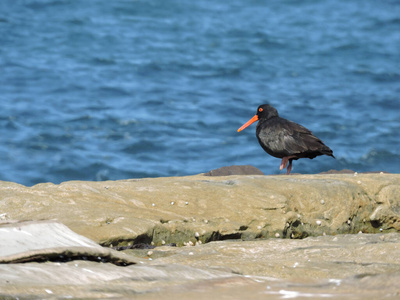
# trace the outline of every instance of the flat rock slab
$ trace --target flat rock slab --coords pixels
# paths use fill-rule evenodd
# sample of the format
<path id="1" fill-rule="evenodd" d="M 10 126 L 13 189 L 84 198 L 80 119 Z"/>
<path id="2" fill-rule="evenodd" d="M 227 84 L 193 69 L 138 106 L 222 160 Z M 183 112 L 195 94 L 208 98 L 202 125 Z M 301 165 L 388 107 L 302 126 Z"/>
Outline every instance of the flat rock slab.
<path id="1" fill-rule="evenodd" d="M 0 225 L 0 263 L 16 263 L 52 261 L 67 261 L 79 259 L 90 260 L 104 262 L 110 262 L 119 265 L 127 265 L 134 264 L 139 260 L 128 256 L 120 252 L 107 248 L 102 247 L 89 239 L 75 233 L 63 224 L 53 221 L 38 221 L 36 222 L 20 222 Z"/>
<path id="2" fill-rule="evenodd" d="M 70 181 L 57 185 L 49 183 L 40 184 L 30 187 L 8 182 L 0 182 L 0 217 L 4 220 L 37 220 L 50 219 L 59 221 L 78 233 L 106 246 L 127 246 L 140 243 L 159 245 L 174 243 L 180 246 L 186 243 L 206 242 L 228 239 L 252 240 L 258 238 L 302 238 L 313 236 L 364 232 L 369 233 L 400 231 L 400 174 L 345 174 L 272 176 L 252 175 L 212 176 L 197 175 L 193 176 L 97 182 Z"/>
<path id="3" fill-rule="evenodd" d="M 178 263 L 200 268 L 218 268 L 228 270 L 236 274 L 265 277 L 284 278 L 295 280 L 302 278 L 327 279 L 342 279 L 363 274 L 400 274 L 400 233 L 391 233 L 387 234 L 363 234 L 328 236 L 309 237 L 302 240 L 274 239 L 241 242 L 235 241 L 219 241 L 193 247 L 161 247 L 151 250 L 152 264 L 173 264 Z M 141 252 L 136 250 L 125 250 L 132 255 Z"/>
<path id="4" fill-rule="evenodd" d="M 220 241 L 192 247 L 161 247 L 151 250 L 126 250 L 126 255 L 153 258 L 125 267 L 117 266 L 113 264 L 88 261 L 82 261 L 12 264 L 0 264 L 0 298 L 39 299 L 81 298 L 101 299 L 110 298 L 161 299 L 290 299 L 322 298 L 359 299 L 397 299 L 400 295 L 400 233 L 389 234 L 365 234 L 312 237 L 301 240 L 280 239 L 249 241 Z"/>
<path id="5" fill-rule="evenodd" d="M 211 282 L 221 280 L 227 280 L 237 278 L 241 280 L 240 276 L 230 273 L 213 269 L 205 270 L 182 265 L 167 265 L 149 266 L 141 263 L 124 267 L 108 263 L 100 263 L 88 261 L 73 261 L 64 263 L 35 263 L 13 264 L 0 264 L 0 299 L 6 296 L 23 299 L 29 296 L 36 299 L 55 298 L 97 298 L 101 299 L 108 298 L 125 297 L 147 293 L 159 292 L 169 287 L 178 287 L 186 284 L 207 281 Z"/>

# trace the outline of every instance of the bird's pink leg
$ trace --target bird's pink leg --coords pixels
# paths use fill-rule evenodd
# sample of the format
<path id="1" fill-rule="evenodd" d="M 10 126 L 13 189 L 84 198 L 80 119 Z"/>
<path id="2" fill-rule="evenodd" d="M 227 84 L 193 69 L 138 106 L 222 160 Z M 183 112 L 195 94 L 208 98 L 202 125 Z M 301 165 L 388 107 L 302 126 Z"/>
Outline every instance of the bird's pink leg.
<path id="1" fill-rule="evenodd" d="M 286 168 L 288 161 L 289 158 L 287 157 L 283 157 L 280 165 L 280 170 L 281 170 L 285 168 Z"/>
<path id="2" fill-rule="evenodd" d="M 292 159 L 289 159 L 289 164 L 287 168 L 287 175 L 289 175 L 291 171 L 292 167 Z"/>
<path id="3" fill-rule="evenodd" d="M 294 156 L 290 156 L 286 157 L 283 157 L 281 162 L 280 169 L 281 170 L 285 168 L 286 168 L 286 167 L 289 161 L 289 166 L 287 168 L 287 175 L 289 175 L 292 168 L 292 159 L 296 157 Z"/>

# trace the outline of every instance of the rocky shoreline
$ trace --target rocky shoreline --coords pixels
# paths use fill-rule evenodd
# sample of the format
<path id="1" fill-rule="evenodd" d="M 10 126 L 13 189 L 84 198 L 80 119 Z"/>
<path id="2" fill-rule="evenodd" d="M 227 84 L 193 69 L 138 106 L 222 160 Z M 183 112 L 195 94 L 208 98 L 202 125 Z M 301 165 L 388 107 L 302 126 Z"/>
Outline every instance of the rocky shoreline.
<path id="1" fill-rule="evenodd" d="M 168 291 L 171 298 L 178 295 L 187 295 L 191 291 L 184 288 L 189 284 L 205 284 L 211 287 L 221 280 L 230 286 L 230 281 L 253 286 L 257 276 L 270 286 L 285 284 L 283 279 L 313 281 L 349 278 L 363 274 L 384 275 L 390 272 L 398 279 L 400 275 L 400 174 L 382 173 L 359 174 L 353 173 L 277 176 L 256 175 L 258 171 L 247 167 L 230 168 L 223 172 L 215 169 L 208 174 L 180 177 L 138 179 L 98 182 L 69 181 L 58 185 L 46 183 L 28 187 L 9 182 L 0 182 L 0 225 L 9 226 L 15 222 L 49 220 L 64 224 L 73 232 L 102 246 L 121 250 L 138 262 L 122 269 L 130 270 L 128 275 L 144 266 L 158 275 L 162 266 L 170 272 L 181 281 L 170 278 L 166 287 L 162 284 L 156 288 L 150 284 L 142 289 L 132 283 L 125 286 L 118 283 L 115 287 L 118 291 L 110 294 L 126 296 L 126 292 L 141 291 L 143 297 L 151 298 L 161 291 Z M 0 275 L 0 291 L 7 296 L 35 295 L 39 297 L 53 297 L 58 289 L 48 281 L 53 294 L 38 293 L 43 283 L 37 282 L 24 291 L 21 283 L 31 275 L 19 268 L 32 264 L 41 269 L 46 268 L 50 275 L 57 271 L 52 269 L 54 262 L 0 265 L 3 269 L 2 274 L 12 267 L 15 274 L 21 274 L 19 279 L 10 280 L 6 275 Z M 102 273 L 114 274 L 109 263 L 86 262 L 99 274 L 103 274 L 104 282 L 114 281 Z M 72 297 L 107 297 L 106 292 L 98 294 L 89 292 L 86 288 L 77 289 L 74 282 L 66 282 L 66 287 L 75 286 Z M 312 256 L 312 264 L 303 259 L 306 255 L 301 249 L 314 249 L 322 255 Z M 178 276 L 179 272 L 193 274 L 193 281 Z M 219 288 L 207 288 L 207 297 L 212 296 L 215 290 L 221 292 Z M 387 288 L 391 294 L 400 292 L 394 285 Z M 348 262 L 353 260 L 358 268 L 349 268 Z M 255 284 L 254 294 L 258 295 L 260 286 Z M 346 263 L 337 265 L 334 260 L 343 261 L 344 254 Z M 70 263 L 58 262 L 65 269 Z M 222 176 L 227 170 L 232 175 Z M 368 252 L 363 255 L 358 248 Z M 325 255 L 334 259 L 327 261 Z M 335 250 L 327 252 L 327 247 Z"/>

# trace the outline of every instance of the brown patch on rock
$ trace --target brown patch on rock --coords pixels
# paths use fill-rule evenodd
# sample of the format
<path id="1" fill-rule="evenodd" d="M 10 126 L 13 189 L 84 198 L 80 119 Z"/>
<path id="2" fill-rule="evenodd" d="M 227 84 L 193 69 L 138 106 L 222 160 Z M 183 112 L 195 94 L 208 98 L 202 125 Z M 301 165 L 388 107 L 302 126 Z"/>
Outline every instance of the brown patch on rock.
<path id="1" fill-rule="evenodd" d="M 210 172 L 203 174 L 206 176 L 220 176 L 241 175 L 265 175 L 262 171 L 255 167 L 250 165 L 231 165 L 233 166 L 229 166 L 223 167 L 209 171 Z"/>
<path id="2" fill-rule="evenodd" d="M 331 170 L 324 172 L 318 173 L 321 174 L 353 174 L 356 172 L 349 169 L 337 170 L 331 169 Z"/>

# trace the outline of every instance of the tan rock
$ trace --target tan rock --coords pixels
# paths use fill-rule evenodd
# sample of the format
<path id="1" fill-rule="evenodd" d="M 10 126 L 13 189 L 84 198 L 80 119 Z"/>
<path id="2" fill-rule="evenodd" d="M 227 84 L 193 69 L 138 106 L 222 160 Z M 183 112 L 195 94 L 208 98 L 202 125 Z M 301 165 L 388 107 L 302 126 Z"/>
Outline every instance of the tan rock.
<path id="1" fill-rule="evenodd" d="M 8 182 L 0 182 L 0 213 L 2 219 L 31 220 L 54 219 L 64 224 L 74 231 L 104 245 L 126 245 L 134 243 L 153 243 L 157 245 L 173 243 L 181 245 L 185 242 L 199 240 L 204 243 L 210 241 L 237 238 L 247 240 L 272 237 L 297 238 L 327 234 L 356 233 L 360 231 L 367 233 L 394 231 L 399 230 L 400 218 L 400 174 L 324 174 L 319 175 L 267 176 L 252 175 L 242 176 L 237 175 L 214 177 L 200 175 L 183 177 L 140 179 L 100 182 L 88 182 L 70 181 L 57 185 L 49 183 L 28 187 Z"/>
<path id="2" fill-rule="evenodd" d="M 15 264 L 0 264 L 0 294 L 7 298 L 125 298 L 134 297 L 140 299 L 214 299 L 219 297 L 245 299 L 320 298 L 361 299 L 399 298 L 400 260 L 400 174 L 333 174 L 277 176 L 237 175 L 215 177 L 200 175 L 184 177 L 144 179 L 98 182 L 67 182 L 57 185 L 49 183 L 28 187 L 8 182 L 0 182 L 0 222 L 4 224 L 16 220 L 56 220 L 86 238 L 76 236 L 62 226 L 54 227 L 50 221 L 45 239 L 40 239 L 42 249 L 32 249 L 48 255 L 47 248 L 70 247 L 78 239 L 85 242 L 89 249 L 74 248 L 78 253 L 120 257 L 114 252 L 99 248 L 96 243 L 108 246 L 127 246 L 140 243 L 159 245 L 174 243 L 184 247 L 158 247 L 151 250 L 126 250 L 119 254 L 137 263 L 126 267 L 91 261 L 82 261 Z M 2 245 L 6 257 L 11 244 L 16 255 L 23 250 L 18 245 L 22 243 L 21 232 L 14 241 L 9 230 L 2 232 L 10 239 Z M 36 245 L 36 238 L 26 235 L 28 241 Z M 383 234 L 364 234 L 340 235 L 359 232 Z M 54 236 L 66 235 L 62 241 Z M 85 240 L 91 238 L 95 243 Z"/>
<path id="3" fill-rule="evenodd" d="M 400 233 L 390 233 L 388 234 L 365 234 L 311 237 L 301 240 L 275 239 L 248 241 L 219 241 L 193 247 L 160 247 L 153 250 L 147 262 L 140 260 L 138 264 L 123 267 L 108 263 L 99 263 L 79 260 L 63 263 L 0 264 L 0 289 L 2 297 L 14 299 L 18 298 L 59 299 L 69 298 L 112 299 L 161 299 L 250 299 L 326 298 L 339 299 L 398 299 L 400 292 L 399 284 L 400 276 Z M 125 250 L 125 255 L 142 257 L 148 255 L 148 250 Z"/>

